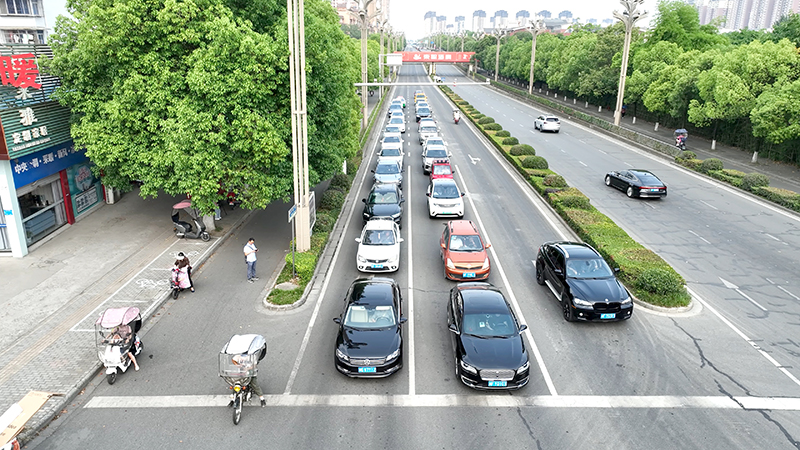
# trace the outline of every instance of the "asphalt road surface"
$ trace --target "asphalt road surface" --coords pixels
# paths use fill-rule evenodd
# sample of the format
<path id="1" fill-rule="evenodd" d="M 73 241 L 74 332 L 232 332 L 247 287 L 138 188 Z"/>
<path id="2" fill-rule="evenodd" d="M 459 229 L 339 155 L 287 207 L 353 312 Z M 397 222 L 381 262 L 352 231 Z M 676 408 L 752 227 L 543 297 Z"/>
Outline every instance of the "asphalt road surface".
<path id="1" fill-rule="evenodd" d="M 559 135 L 531 133 L 535 110 L 480 86 L 456 86 L 460 95 L 537 150 L 560 173 L 635 238 L 663 256 L 685 276 L 700 305 L 685 314 L 658 314 L 637 305 L 631 320 L 619 323 L 565 323 L 553 294 L 535 283 L 533 261 L 539 244 L 549 240 L 574 238 L 466 120 L 456 126 L 451 119 L 452 106 L 434 86 L 397 86 L 393 94 L 407 98 L 407 122 L 401 269 L 391 275 L 402 287 L 406 317 L 404 369 L 381 380 L 348 379 L 337 372 L 333 365 L 334 317 L 340 313 L 347 288 L 357 277 L 355 240 L 363 225 L 360 200 L 368 194 L 377 141 L 369 141 L 364 164 L 354 186 L 356 200 L 341 215 L 347 226 L 319 298 L 287 314 L 264 311 L 258 293 L 241 280 L 241 244 L 233 238 L 201 269 L 207 287 L 185 300 L 169 304 L 147 332 L 141 372 L 123 374 L 112 387 L 99 375 L 83 396 L 29 447 L 40 449 L 78 449 L 130 445 L 142 448 L 485 448 L 489 447 L 619 449 L 797 448 L 800 434 L 797 347 L 791 333 L 798 311 L 796 276 L 797 219 L 565 120 Z M 429 178 L 423 174 L 413 112 L 413 91 L 425 90 L 456 167 L 456 180 L 466 193 L 466 219 L 474 221 L 489 244 L 492 273 L 488 281 L 500 287 L 530 331 L 524 333 L 531 359 L 530 385 L 516 392 L 477 392 L 464 387 L 456 377 L 446 322 L 446 298 L 455 282 L 445 280 L 437 243 L 447 219 L 428 219 L 425 193 Z M 268 408 L 247 407 L 238 426 L 232 424 L 225 383 L 217 377 L 217 353 L 232 334 L 261 333 L 268 339 L 268 355 L 260 366 L 259 382 L 268 396 Z M 651 168 L 671 187 L 665 201 L 638 201 L 602 185 L 606 170 L 627 167 Z M 398 81 L 428 83 L 421 65 L 403 66 Z M 241 233 L 248 234 L 281 217 L 257 215 Z M 448 83 L 458 76 L 453 68 L 438 66 Z"/>

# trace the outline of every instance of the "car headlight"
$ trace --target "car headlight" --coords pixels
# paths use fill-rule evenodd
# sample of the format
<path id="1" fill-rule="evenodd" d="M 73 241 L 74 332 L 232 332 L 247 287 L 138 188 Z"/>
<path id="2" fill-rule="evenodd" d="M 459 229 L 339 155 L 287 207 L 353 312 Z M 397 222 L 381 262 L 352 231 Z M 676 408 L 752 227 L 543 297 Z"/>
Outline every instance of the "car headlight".
<path id="1" fill-rule="evenodd" d="M 400 350 L 398 347 L 398 349 L 387 356 L 387 361 L 391 361 L 397 358 L 400 354 Z"/>
<path id="2" fill-rule="evenodd" d="M 455 266 L 450 258 L 447 258 L 446 260 L 446 264 L 447 268 L 454 270 L 455 270 Z"/>
<path id="3" fill-rule="evenodd" d="M 477 369 L 474 367 L 461 360 L 460 363 L 461 368 L 466 371 L 471 373 L 477 375 Z"/>
<path id="4" fill-rule="evenodd" d="M 621 305 L 625 305 L 633 303 L 632 302 L 632 300 L 630 296 L 628 294 L 628 296 L 620 301 Z"/>
<path id="5" fill-rule="evenodd" d="M 524 364 L 517 369 L 517 374 L 520 374 L 529 370 L 530 364 L 529 360 L 528 362 L 527 360 Z"/>
<path id="6" fill-rule="evenodd" d="M 337 357 L 342 360 L 344 361 L 348 361 L 349 363 L 349 357 L 339 349 L 337 348 L 335 351 Z"/>
<path id="7" fill-rule="evenodd" d="M 594 306 L 592 302 L 586 301 L 575 297 L 574 296 L 573 301 L 576 306 L 590 307 Z"/>
<path id="8" fill-rule="evenodd" d="M 488 269 L 490 265 L 488 257 L 486 257 L 482 267 L 483 270 Z"/>
<path id="9" fill-rule="evenodd" d="M 366 258 L 362 257 L 361 255 L 357 255 L 357 261 L 362 263 L 366 263 L 367 262 Z"/>

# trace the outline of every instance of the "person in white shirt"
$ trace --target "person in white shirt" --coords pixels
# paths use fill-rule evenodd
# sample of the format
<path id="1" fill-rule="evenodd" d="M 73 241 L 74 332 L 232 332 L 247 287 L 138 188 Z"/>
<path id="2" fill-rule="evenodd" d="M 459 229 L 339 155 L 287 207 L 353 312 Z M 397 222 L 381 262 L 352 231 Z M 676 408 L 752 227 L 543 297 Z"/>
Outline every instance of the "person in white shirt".
<path id="1" fill-rule="evenodd" d="M 245 256 L 245 260 L 247 265 L 247 278 L 248 282 L 252 283 L 260 278 L 255 276 L 256 262 L 257 260 L 256 253 L 258 250 L 255 244 L 255 240 L 251 236 L 248 241 L 243 250 Z"/>

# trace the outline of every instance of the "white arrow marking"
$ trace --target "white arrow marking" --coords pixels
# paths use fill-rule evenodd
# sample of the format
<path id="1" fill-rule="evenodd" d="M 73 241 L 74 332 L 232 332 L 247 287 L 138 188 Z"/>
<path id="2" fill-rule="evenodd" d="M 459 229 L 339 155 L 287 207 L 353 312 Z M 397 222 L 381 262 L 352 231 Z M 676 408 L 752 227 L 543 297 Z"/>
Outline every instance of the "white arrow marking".
<path id="1" fill-rule="evenodd" d="M 470 159 L 473 165 L 477 164 L 476 163 L 476 161 L 480 161 L 480 158 L 474 158 L 470 155 L 468 153 L 468 156 Z"/>
<path id="2" fill-rule="evenodd" d="M 722 281 L 726 288 L 732 289 L 748 300 L 756 306 L 762 310 L 766 312 L 768 310 L 751 298 L 745 294 L 735 285 L 724 279 L 720 278 L 721 282 Z"/>

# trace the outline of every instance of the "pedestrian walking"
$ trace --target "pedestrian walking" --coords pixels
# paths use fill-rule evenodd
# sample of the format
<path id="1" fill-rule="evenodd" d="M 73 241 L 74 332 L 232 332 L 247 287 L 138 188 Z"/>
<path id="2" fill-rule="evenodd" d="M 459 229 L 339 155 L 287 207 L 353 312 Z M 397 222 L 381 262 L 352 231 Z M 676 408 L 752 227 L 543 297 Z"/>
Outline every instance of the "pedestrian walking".
<path id="1" fill-rule="evenodd" d="M 255 244 L 255 240 L 251 236 L 248 241 L 243 250 L 245 256 L 245 260 L 247 267 L 247 278 L 248 282 L 252 283 L 259 279 L 255 273 L 257 257 L 256 258 L 256 253 L 258 250 Z"/>
<path id="2" fill-rule="evenodd" d="M 187 256 L 183 252 L 179 252 L 176 259 L 175 263 L 175 267 L 179 270 L 183 269 L 185 266 L 188 277 L 189 284 L 191 292 L 195 292 L 191 276 L 192 266 L 191 266 Z"/>

